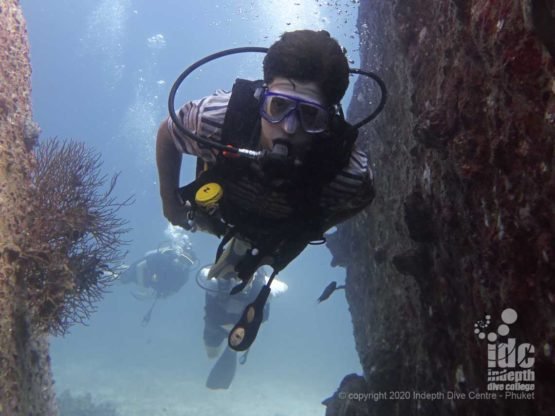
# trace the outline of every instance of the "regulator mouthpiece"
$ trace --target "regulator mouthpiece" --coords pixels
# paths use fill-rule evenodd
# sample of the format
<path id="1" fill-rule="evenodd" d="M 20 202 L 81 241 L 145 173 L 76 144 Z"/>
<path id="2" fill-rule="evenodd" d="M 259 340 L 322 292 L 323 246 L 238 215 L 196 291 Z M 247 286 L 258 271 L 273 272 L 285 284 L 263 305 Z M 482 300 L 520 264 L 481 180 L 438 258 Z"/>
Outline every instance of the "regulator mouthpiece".
<path id="1" fill-rule="evenodd" d="M 278 138 L 273 141 L 273 146 L 271 151 L 265 151 L 265 155 L 261 161 L 262 170 L 267 178 L 273 180 L 285 179 L 290 177 L 293 169 L 300 165 L 300 161 L 294 158 L 292 145 L 290 141 L 282 138 Z"/>
<path id="2" fill-rule="evenodd" d="M 273 140 L 273 146 L 271 151 L 271 155 L 275 158 L 282 158 L 286 159 L 289 155 L 291 146 L 290 142 L 284 139 L 280 138 Z"/>

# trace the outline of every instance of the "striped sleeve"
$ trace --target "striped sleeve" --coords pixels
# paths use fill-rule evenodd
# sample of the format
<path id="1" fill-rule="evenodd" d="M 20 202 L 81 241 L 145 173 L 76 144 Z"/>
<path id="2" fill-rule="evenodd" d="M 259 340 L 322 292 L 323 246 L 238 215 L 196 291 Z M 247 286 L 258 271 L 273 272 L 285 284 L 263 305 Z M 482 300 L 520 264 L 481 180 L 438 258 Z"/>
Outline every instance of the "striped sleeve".
<path id="1" fill-rule="evenodd" d="M 368 165 L 368 160 L 366 154 L 358 148 L 352 151 L 348 165 L 343 170 L 339 172 L 333 180 L 323 188 L 321 196 L 320 204 L 329 227 L 343 221 L 359 212 L 371 202 L 374 196 L 373 181 L 373 174 L 371 169 Z"/>
<path id="2" fill-rule="evenodd" d="M 214 94 L 201 99 L 188 102 L 179 109 L 177 115 L 185 127 L 201 137 L 215 141 L 220 143 L 221 139 L 223 125 L 231 93 L 221 90 L 217 90 Z M 167 120 L 167 125 L 177 149 L 183 153 L 199 156 L 207 162 L 214 162 L 218 151 L 207 146 L 196 142 L 185 135 L 175 125 L 169 116 Z"/>

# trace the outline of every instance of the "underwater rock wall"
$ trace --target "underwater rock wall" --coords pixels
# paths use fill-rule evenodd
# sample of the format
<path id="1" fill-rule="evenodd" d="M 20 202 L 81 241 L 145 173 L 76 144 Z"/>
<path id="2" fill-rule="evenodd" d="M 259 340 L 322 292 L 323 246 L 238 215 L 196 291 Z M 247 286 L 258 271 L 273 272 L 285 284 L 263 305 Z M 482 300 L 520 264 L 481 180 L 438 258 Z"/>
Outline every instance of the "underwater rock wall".
<path id="1" fill-rule="evenodd" d="M 45 335 L 35 333 L 30 324 L 30 307 L 27 303 L 26 288 L 20 275 L 19 263 L 21 248 L 25 246 L 23 229 L 30 204 L 29 174 L 32 167 L 32 157 L 30 151 L 38 137 L 38 131 L 31 118 L 30 97 L 30 79 L 31 71 L 26 26 L 18 2 L 11 0 L 3 0 L 0 4 L 0 415 L 12 416 L 23 415 L 51 415 L 55 413 L 47 340 Z"/>
<path id="2" fill-rule="evenodd" d="M 337 238 L 329 244 L 335 263 L 347 267 L 347 297 L 351 310 L 357 348 L 369 392 L 386 392 L 387 398 L 367 401 L 369 415 L 533 414 L 549 415 L 555 407 L 554 387 L 555 361 L 555 178 L 553 170 L 555 129 L 555 1 L 519 0 L 486 1 L 397 0 L 379 1 L 362 0 L 360 6 L 358 27 L 361 35 L 361 67 L 381 74 L 389 89 L 389 100 L 382 115 L 361 131 L 360 141 L 368 150 L 375 175 L 376 197 L 371 207 L 355 219 L 339 227 Z M 496 399 L 471 399 L 473 391 L 487 392 L 487 341 L 474 334 L 475 323 L 490 314 L 492 325 L 483 332 L 495 332 L 503 309 L 513 308 L 519 317 L 509 330 L 518 343 L 530 343 L 534 348 L 535 400 L 514 400 L 497 393 Z M 366 113 L 365 101 L 375 99 L 371 83 L 358 81 L 349 111 L 351 119 L 358 120 Z M 443 400 L 415 399 L 414 393 L 445 393 Z M 448 399 L 448 392 L 465 394 L 464 399 Z M 409 401 L 399 396 L 409 393 Z"/>

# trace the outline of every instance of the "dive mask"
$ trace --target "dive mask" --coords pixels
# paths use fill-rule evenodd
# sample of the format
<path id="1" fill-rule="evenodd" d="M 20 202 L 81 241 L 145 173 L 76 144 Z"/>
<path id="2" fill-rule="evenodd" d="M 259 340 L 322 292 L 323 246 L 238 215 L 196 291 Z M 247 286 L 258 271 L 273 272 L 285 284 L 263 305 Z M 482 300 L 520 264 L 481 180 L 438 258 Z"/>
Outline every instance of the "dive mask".
<path id="1" fill-rule="evenodd" d="M 273 92 L 266 90 L 261 98 L 260 114 L 265 120 L 272 124 L 280 123 L 294 112 L 298 118 L 303 129 L 306 133 L 313 134 L 322 133 L 328 128 L 330 111 L 318 103 L 281 93 Z"/>

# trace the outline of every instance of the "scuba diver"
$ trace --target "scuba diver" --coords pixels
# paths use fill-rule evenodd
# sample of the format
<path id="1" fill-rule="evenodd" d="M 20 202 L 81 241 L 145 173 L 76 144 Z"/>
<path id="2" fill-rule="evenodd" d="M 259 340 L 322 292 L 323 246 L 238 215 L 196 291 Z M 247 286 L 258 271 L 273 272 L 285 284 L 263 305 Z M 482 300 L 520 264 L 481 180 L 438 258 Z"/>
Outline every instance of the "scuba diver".
<path id="1" fill-rule="evenodd" d="M 184 244 L 179 245 L 173 244 L 164 245 L 155 250 L 148 251 L 142 258 L 134 262 L 119 274 L 118 278 L 124 284 L 128 284 L 133 283 L 140 288 L 136 291 L 132 291 L 133 296 L 139 300 L 152 299 L 153 303 L 143 319 L 142 324 L 143 326 L 147 325 L 150 320 L 152 312 L 158 300 L 166 298 L 178 292 L 185 284 L 188 280 L 190 271 L 196 266 L 197 261 L 189 243 L 186 239 Z"/>
<path id="2" fill-rule="evenodd" d="M 358 128 L 375 117 L 385 105 L 386 91 L 382 81 L 374 74 L 349 68 L 344 51 L 327 31 L 299 30 L 285 33 L 269 48 L 242 48 L 220 52 L 195 63 L 180 76 L 170 92 L 169 103 L 170 116 L 160 126 L 157 137 L 156 156 L 163 212 L 168 221 L 189 230 L 200 230 L 222 237 L 214 264 L 208 272 L 208 278 L 227 279 L 237 278 L 240 283 L 230 289 L 233 297 L 246 287 L 258 268 L 265 264 L 273 268 L 273 272 L 255 300 L 249 304 L 228 336 L 228 346 L 235 351 L 246 351 L 254 340 L 264 316 L 264 305 L 270 293 L 274 277 L 303 251 L 307 245 L 325 242 L 324 233 L 333 226 L 355 215 L 370 204 L 374 196 L 373 177 L 365 152 L 355 146 Z M 229 54 L 241 52 L 266 52 L 263 68 L 264 79 L 259 81 L 236 80 L 231 93 L 218 90 L 213 95 L 185 103 L 176 113 L 174 106 L 175 93 L 182 81 L 202 64 Z M 373 79 L 381 87 L 381 100 L 375 111 L 354 126 L 346 122 L 340 103 L 349 83 L 349 72 L 364 75 Z M 182 153 L 197 156 L 197 178 L 191 183 L 179 189 Z"/>
<path id="3" fill-rule="evenodd" d="M 205 267 L 197 275 L 197 283 L 205 292 L 205 306 L 203 340 L 208 358 L 212 359 L 220 355 L 207 378 L 206 386 L 211 389 L 228 389 L 235 375 L 237 364 L 237 352 L 231 349 L 226 345 L 222 348 L 223 341 L 227 338 L 229 332 L 240 318 L 245 306 L 254 301 L 259 292 L 269 279 L 263 268 L 257 270 L 247 286 L 238 294 L 230 295 L 230 291 L 234 285 L 238 283 L 237 278 L 223 279 L 209 278 L 209 268 Z M 272 284 L 272 297 L 276 297 L 287 290 L 287 285 L 276 278 Z M 270 311 L 270 302 L 264 304 L 262 323 L 268 319 Z M 239 359 L 240 364 L 245 364 L 249 349 Z"/>

